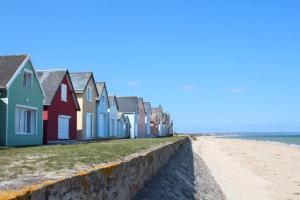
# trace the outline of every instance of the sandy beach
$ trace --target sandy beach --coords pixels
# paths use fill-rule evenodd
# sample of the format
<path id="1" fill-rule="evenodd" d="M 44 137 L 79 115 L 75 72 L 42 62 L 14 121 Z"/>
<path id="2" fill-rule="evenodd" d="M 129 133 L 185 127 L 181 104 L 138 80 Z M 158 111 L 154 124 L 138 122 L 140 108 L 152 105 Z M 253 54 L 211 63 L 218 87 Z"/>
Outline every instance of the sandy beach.
<path id="1" fill-rule="evenodd" d="M 268 199 L 281 200 L 300 199 L 300 148 L 281 144 L 274 144 L 265 142 L 207 137 L 198 137 L 193 143 L 193 151 L 203 159 L 215 179 L 228 199 L 233 200 L 255 200 L 259 199 L 268 200 Z"/>

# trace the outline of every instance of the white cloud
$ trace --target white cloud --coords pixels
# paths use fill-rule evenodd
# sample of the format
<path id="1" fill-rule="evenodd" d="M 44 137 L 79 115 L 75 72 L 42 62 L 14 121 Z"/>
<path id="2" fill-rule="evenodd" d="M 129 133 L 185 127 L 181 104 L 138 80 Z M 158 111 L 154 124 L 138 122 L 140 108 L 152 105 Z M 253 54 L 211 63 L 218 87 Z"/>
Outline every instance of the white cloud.
<path id="1" fill-rule="evenodd" d="M 129 86 L 135 87 L 136 86 L 140 85 L 140 82 L 135 80 L 130 81 L 128 82 Z"/>
<path id="2" fill-rule="evenodd" d="M 193 85 L 189 84 L 190 85 L 185 85 L 180 88 L 182 91 L 192 91 L 196 89 L 197 88 Z"/>
<path id="3" fill-rule="evenodd" d="M 242 93 L 246 91 L 247 90 L 243 87 L 239 87 L 237 88 L 231 88 L 227 90 L 227 92 L 232 93 Z"/>

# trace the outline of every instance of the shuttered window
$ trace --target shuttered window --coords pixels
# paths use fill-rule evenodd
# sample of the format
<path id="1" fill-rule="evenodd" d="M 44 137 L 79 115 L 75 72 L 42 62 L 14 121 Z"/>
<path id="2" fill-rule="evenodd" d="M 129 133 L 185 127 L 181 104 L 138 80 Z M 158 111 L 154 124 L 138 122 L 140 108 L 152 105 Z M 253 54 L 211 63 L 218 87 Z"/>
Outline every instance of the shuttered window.
<path id="1" fill-rule="evenodd" d="M 32 73 L 33 72 L 25 71 L 23 77 L 23 86 L 26 88 L 31 88 L 32 86 L 32 76 L 33 78 Z"/>
<path id="2" fill-rule="evenodd" d="M 89 102 L 92 102 L 93 96 L 92 88 L 90 87 L 88 87 L 87 90 L 87 95 L 86 93 L 87 97 L 87 101 Z"/>
<path id="3" fill-rule="evenodd" d="M 65 84 L 61 84 L 61 101 L 67 102 L 67 86 Z"/>

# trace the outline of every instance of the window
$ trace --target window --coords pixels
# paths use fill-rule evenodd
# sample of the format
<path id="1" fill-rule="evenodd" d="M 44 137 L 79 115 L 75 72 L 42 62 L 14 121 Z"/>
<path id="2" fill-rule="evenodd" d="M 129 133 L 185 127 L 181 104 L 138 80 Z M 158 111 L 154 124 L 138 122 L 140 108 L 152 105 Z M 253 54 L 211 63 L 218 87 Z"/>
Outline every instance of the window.
<path id="1" fill-rule="evenodd" d="M 65 84 L 61 84 L 61 101 L 67 102 L 67 86 Z"/>
<path id="2" fill-rule="evenodd" d="M 23 86 L 26 88 L 31 88 L 32 86 L 32 79 L 33 75 L 32 77 L 32 72 L 28 71 L 25 71 L 23 77 Z"/>
<path id="3" fill-rule="evenodd" d="M 16 107 L 16 117 L 15 115 L 16 122 L 16 134 L 35 134 L 36 130 L 36 110 Z"/>
<path id="4" fill-rule="evenodd" d="M 87 89 L 87 101 L 92 102 L 93 96 L 92 89 L 93 88 L 89 87 Z"/>
<path id="5" fill-rule="evenodd" d="M 148 121 L 147 119 L 147 116 L 145 116 L 145 121 L 146 125 Z"/>

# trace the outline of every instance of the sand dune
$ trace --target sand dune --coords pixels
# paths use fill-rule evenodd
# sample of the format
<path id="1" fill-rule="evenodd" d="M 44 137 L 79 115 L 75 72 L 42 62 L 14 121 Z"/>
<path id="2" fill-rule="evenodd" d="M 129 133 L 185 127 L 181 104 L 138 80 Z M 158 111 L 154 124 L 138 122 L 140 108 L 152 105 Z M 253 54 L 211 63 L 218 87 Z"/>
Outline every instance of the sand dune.
<path id="1" fill-rule="evenodd" d="M 199 137 L 193 144 L 194 151 L 205 161 L 208 167 L 229 200 L 261 200 L 266 200 L 270 199 L 279 200 L 300 199 L 300 148 L 281 144 L 273 144 L 264 142 L 240 140 L 205 137 Z"/>

